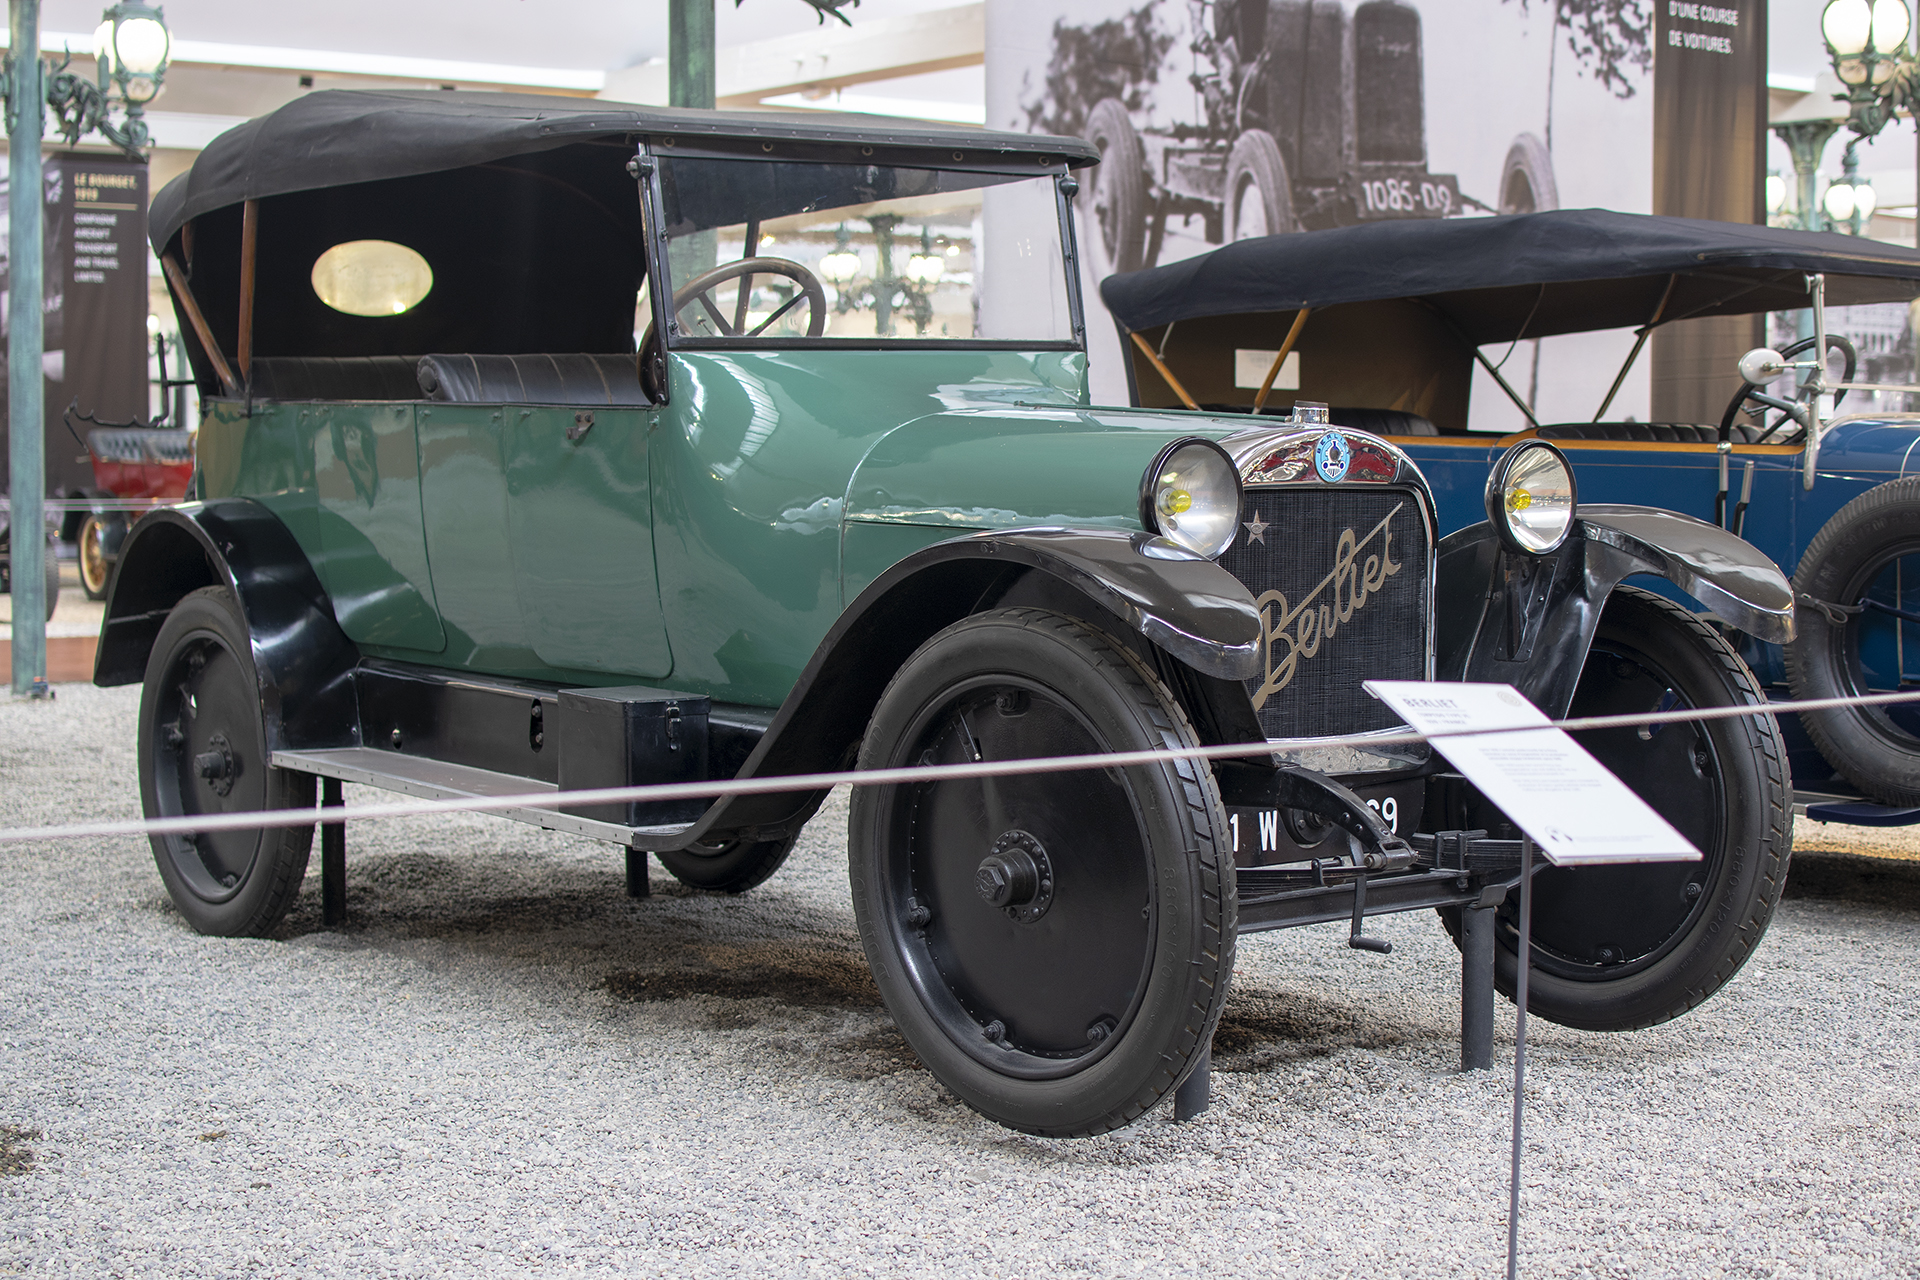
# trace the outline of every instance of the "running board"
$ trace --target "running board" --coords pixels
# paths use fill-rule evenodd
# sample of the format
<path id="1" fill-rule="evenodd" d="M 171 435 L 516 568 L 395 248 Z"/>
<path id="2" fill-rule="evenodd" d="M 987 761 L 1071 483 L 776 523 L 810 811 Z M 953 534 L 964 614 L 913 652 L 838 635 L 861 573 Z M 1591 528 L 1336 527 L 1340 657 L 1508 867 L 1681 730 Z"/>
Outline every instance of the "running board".
<path id="1" fill-rule="evenodd" d="M 272 766 L 368 786 L 423 799 L 448 800 L 559 793 L 555 784 L 529 778 L 367 747 L 309 751 L 274 751 L 271 757 Z M 528 805 L 484 811 L 551 830 L 638 848 L 686 830 L 689 824 L 653 827 L 632 827 L 573 815 L 559 810 Z"/>

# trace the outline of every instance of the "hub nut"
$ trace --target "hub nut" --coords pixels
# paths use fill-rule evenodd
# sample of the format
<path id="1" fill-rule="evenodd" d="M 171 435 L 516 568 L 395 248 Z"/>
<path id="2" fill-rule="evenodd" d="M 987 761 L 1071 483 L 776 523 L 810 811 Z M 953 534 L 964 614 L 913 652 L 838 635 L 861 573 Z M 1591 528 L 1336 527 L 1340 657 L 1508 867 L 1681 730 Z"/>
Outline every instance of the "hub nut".
<path id="1" fill-rule="evenodd" d="M 1038 919 L 1050 906 L 1054 890 L 1053 869 L 1039 840 L 1027 832 L 1015 829 L 1001 834 L 976 870 L 973 885 L 983 901 L 1023 923 Z"/>

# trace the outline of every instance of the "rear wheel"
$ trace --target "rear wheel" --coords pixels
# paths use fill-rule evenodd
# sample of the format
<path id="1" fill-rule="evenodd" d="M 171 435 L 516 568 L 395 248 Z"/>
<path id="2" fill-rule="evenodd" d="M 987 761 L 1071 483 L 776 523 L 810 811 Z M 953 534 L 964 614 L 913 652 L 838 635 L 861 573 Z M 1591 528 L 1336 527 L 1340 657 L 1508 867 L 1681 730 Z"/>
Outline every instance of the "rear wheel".
<path id="1" fill-rule="evenodd" d="M 1529 1011 L 1560 1024 L 1594 1030 L 1629 1030 L 1667 1021 L 1698 1005 L 1737 973 L 1764 933 L 1784 883 L 1789 852 L 1791 804 L 1777 725 L 1769 716 L 1579 732 L 1575 738 L 1703 852 L 1703 861 L 1541 870 L 1534 883 Z M 1569 714 L 1581 716 L 1765 703 L 1753 676 L 1720 634 L 1681 606 L 1638 588 L 1620 587 L 1608 601 Z M 1512 998 L 1517 970 L 1517 892 L 1500 908 L 1495 972 L 1500 989 Z"/>
<path id="2" fill-rule="evenodd" d="M 1225 238 L 1228 242 L 1295 231 L 1290 184 L 1285 162 L 1274 138 L 1265 130 L 1251 129 L 1242 133 L 1232 146 L 1227 165 L 1225 216 Z"/>
<path id="3" fill-rule="evenodd" d="M 244 619 L 227 590 L 210 586 L 184 596 L 162 626 L 148 659 L 138 729 L 138 770 L 144 812 L 149 818 L 241 813 L 313 806 L 316 793 L 312 776 L 268 767 L 259 687 Z M 159 872 L 176 907 L 198 933 L 222 936 L 263 936 L 281 920 L 297 895 L 310 853 L 312 826 L 150 836 Z"/>
<path id="4" fill-rule="evenodd" d="M 780 840 L 756 841 L 739 838 L 718 838 L 711 843 L 692 845 L 683 850 L 659 852 L 653 854 L 676 879 L 692 888 L 740 894 L 764 882 L 785 862 L 798 838 L 797 834 Z"/>
<path id="5" fill-rule="evenodd" d="M 1091 1135 L 1127 1124 L 1174 1090 L 1212 1039 L 1232 971 L 1236 896 L 1222 803 L 1207 767 L 1182 760 L 1153 766 L 855 789 L 850 822 L 850 871 L 856 916 L 877 984 L 904 1037 L 939 1080 L 975 1109 L 1010 1128 L 1053 1136 Z M 1196 736 L 1169 690 L 1125 649 L 1086 623 L 1054 613 L 1020 608 L 973 616 L 934 636 L 900 669 L 882 696 L 861 749 L 862 769 L 1191 746 Z"/>
<path id="6" fill-rule="evenodd" d="M 1920 476 L 1886 483 L 1852 500 L 1831 519 L 1810 544 L 1794 576 L 1797 636 L 1786 648 L 1787 677 L 1796 699 L 1832 698 L 1912 689 L 1920 680 L 1907 672 L 1920 672 L 1920 627 L 1893 612 L 1920 613 Z M 1801 719 L 1821 753 L 1845 777 L 1877 800 L 1896 805 L 1920 805 L 1920 709 L 1904 705 L 1805 712 Z M 1905 643 L 1915 641 L 1915 659 L 1906 659 Z"/>

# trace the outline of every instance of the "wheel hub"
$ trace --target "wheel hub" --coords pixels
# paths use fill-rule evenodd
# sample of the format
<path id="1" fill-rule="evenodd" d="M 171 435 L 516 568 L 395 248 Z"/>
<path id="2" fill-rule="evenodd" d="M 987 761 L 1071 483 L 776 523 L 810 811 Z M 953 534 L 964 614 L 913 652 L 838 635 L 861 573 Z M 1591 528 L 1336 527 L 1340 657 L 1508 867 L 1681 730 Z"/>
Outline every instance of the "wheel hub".
<path id="1" fill-rule="evenodd" d="M 195 755 L 193 759 L 194 771 L 215 794 L 223 797 L 230 794 L 240 771 L 238 760 L 226 736 L 215 732 L 208 740 L 209 750 Z"/>
<path id="2" fill-rule="evenodd" d="M 1052 866 L 1040 841 L 1027 832 L 1016 829 L 1002 833 L 975 872 L 974 887 L 981 898 L 993 907 L 1004 910 L 1009 917 L 1022 923 L 1035 921 L 1045 914 L 1053 901 L 1054 879 Z"/>

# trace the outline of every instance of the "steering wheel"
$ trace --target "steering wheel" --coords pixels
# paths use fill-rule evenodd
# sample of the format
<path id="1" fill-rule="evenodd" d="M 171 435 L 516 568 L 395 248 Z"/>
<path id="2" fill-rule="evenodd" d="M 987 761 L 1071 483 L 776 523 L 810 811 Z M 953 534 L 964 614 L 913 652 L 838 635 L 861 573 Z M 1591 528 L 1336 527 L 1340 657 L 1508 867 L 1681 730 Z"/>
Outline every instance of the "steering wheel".
<path id="1" fill-rule="evenodd" d="M 703 272 L 679 288 L 674 294 L 672 312 L 676 316 L 697 300 L 711 326 L 711 336 L 752 338 L 760 335 L 805 299 L 809 309 L 807 337 L 819 337 L 826 326 L 827 312 L 824 290 L 818 278 L 801 263 L 779 258 L 757 257 L 733 261 Z M 762 322 L 747 331 L 746 323 L 753 278 L 759 275 L 787 276 L 798 284 L 799 291 Z M 637 370 L 644 390 L 657 401 L 663 399 L 664 387 L 656 385 L 664 372 L 655 357 L 656 336 L 650 319 L 636 352 Z M 736 279 L 741 280 L 732 317 L 725 315 L 710 295 L 716 287 Z"/>
<path id="2" fill-rule="evenodd" d="M 1795 406 L 1758 390 L 1759 384 L 1744 381 L 1729 403 L 1719 427 L 1718 441 L 1723 445 L 1730 441 L 1735 419 L 1750 399 L 1761 407 L 1763 420 L 1766 407 L 1785 411 Z M 1852 382 L 1858 360 L 1855 348 L 1844 335 L 1826 334 L 1827 349 L 1839 349 L 1845 360 L 1841 382 Z M 1790 345 L 1780 352 L 1782 357 L 1788 359 L 1810 350 L 1818 339 L 1809 336 Z M 1793 420 L 1789 414 L 1761 433 L 1752 443 L 1766 443 L 1785 423 Z M 1803 426 L 1776 442 L 1790 445 L 1806 432 Z M 1846 392 L 1843 388 L 1834 395 L 1835 405 L 1845 398 Z"/>

